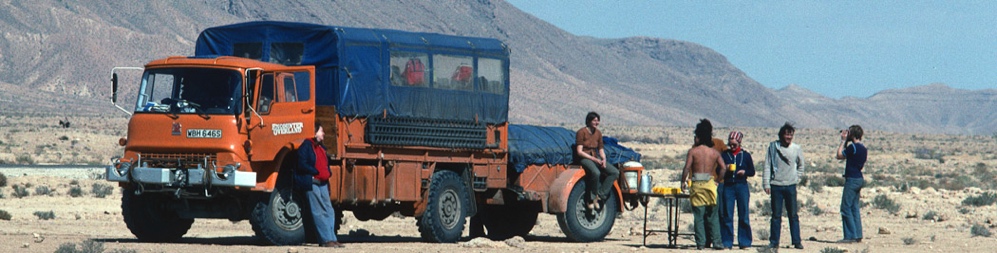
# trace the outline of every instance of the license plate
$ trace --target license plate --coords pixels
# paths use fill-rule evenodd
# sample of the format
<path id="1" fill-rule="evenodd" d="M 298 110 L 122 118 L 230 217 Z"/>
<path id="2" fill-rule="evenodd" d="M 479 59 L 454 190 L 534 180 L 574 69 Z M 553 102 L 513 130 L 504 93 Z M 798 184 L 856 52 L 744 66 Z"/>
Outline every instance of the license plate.
<path id="1" fill-rule="evenodd" d="M 187 138 L 221 138 L 222 134 L 221 133 L 223 132 L 219 129 L 188 129 L 187 132 Z"/>

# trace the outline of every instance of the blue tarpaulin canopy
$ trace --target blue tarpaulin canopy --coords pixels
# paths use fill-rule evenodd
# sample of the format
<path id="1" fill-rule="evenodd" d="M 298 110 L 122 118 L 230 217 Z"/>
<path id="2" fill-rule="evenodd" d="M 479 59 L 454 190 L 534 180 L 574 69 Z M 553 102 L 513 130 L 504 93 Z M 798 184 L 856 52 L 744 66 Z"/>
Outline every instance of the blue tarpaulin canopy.
<path id="1" fill-rule="evenodd" d="M 575 143 L 575 132 L 559 127 L 547 127 L 509 124 L 509 162 L 518 172 L 522 172 L 530 164 L 571 164 L 573 160 L 573 152 L 572 148 Z M 618 144 L 615 138 L 604 136 L 603 140 L 607 161 L 612 164 L 618 164 L 630 161 L 639 161 L 641 155 L 631 149 Z"/>
<path id="2" fill-rule="evenodd" d="M 249 58 L 289 65 L 313 65 L 316 69 L 316 105 L 334 105 L 339 115 L 365 117 L 386 115 L 390 117 L 418 119 L 468 121 L 499 124 L 507 122 L 508 102 L 508 50 L 502 42 L 497 39 L 456 36 L 431 33 L 420 33 L 383 29 L 353 28 L 289 22 L 257 21 L 209 28 L 204 30 L 197 39 L 195 54 L 199 56 L 210 55 L 225 55 Z M 481 57 L 501 60 L 506 74 L 501 93 L 472 90 L 452 90 L 418 87 L 390 86 L 390 54 L 397 51 L 424 53 L 430 55 L 455 55 Z"/>

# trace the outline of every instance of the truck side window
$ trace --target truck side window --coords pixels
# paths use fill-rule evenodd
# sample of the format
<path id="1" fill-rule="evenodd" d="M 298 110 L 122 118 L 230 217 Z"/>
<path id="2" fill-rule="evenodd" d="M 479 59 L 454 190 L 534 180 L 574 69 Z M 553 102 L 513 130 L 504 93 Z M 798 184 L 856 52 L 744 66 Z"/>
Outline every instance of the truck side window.
<path id="1" fill-rule="evenodd" d="M 296 89 L 294 76 L 288 75 L 283 77 L 283 82 L 284 100 L 282 101 L 289 102 L 294 102 L 298 101 L 297 97 L 297 93 Z"/>
<path id="2" fill-rule="evenodd" d="M 434 80 L 433 87 L 443 89 L 473 91 L 473 84 L 472 79 L 474 71 L 472 66 L 473 62 L 473 58 L 469 56 L 439 55 L 433 55 L 433 67 L 432 65 Z"/>
<path id="3" fill-rule="evenodd" d="M 258 107 L 257 109 L 260 114 L 268 114 L 271 106 L 274 100 L 275 95 L 274 89 L 275 87 L 274 82 L 275 80 L 273 74 L 268 73 L 264 74 L 261 80 L 261 84 L 260 95 L 257 103 Z"/>
<path id="4" fill-rule="evenodd" d="M 256 42 L 251 43 L 234 43 L 232 55 L 237 57 L 241 57 L 250 59 L 261 60 L 262 58 L 262 43 Z"/>
<path id="5" fill-rule="evenodd" d="M 393 51 L 390 55 L 389 63 L 390 67 L 389 79 L 392 86 L 403 86 L 426 87 L 429 85 L 428 78 L 428 55 L 424 53 L 420 53 L 399 51 Z"/>
<path id="6" fill-rule="evenodd" d="M 502 61 L 499 59 L 485 58 L 478 58 L 478 70 L 476 78 L 479 89 L 485 92 L 502 95 L 506 92 L 505 82 L 506 78 L 506 74 L 502 65 Z"/>
<path id="7" fill-rule="evenodd" d="M 272 43 L 270 48 L 269 57 L 270 62 L 276 63 L 288 66 L 292 66 L 301 65 L 302 57 L 304 53 L 304 47 L 303 43 L 293 42 L 287 42 L 283 43 Z"/>

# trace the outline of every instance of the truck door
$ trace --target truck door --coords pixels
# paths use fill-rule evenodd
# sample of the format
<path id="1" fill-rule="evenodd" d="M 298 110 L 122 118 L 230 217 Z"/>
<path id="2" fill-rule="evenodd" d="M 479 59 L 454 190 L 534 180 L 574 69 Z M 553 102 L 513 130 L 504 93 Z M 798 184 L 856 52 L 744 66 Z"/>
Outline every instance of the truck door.
<path id="1" fill-rule="evenodd" d="M 252 119 L 250 125 L 251 129 L 250 136 L 252 143 L 252 161 L 266 161 L 273 160 L 282 147 L 290 143 L 303 139 L 314 137 L 315 104 L 314 93 L 314 67 L 306 67 L 292 67 L 275 71 L 264 71 L 260 74 L 254 105 L 259 116 Z"/>

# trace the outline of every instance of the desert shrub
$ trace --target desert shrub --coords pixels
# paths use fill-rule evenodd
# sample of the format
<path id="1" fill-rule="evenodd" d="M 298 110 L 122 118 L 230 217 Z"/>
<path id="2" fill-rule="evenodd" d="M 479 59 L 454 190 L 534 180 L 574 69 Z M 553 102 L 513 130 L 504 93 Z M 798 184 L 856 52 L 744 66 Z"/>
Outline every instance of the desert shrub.
<path id="1" fill-rule="evenodd" d="M 935 149 L 930 149 L 923 147 L 919 148 L 914 151 L 915 158 L 920 159 L 940 159 L 944 158 L 942 153 Z"/>
<path id="2" fill-rule="evenodd" d="M 12 185 L 13 192 L 12 196 L 13 196 L 17 198 L 21 198 L 29 196 L 30 194 L 28 191 L 26 186 L 20 185 Z"/>
<path id="3" fill-rule="evenodd" d="M 807 186 L 812 192 L 817 193 L 822 193 L 823 191 L 824 184 L 818 183 L 810 183 L 812 184 L 808 184 Z"/>
<path id="4" fill-rule="evenodd" d="M 986 226 L 979 224 L 974 224 L 971 229 L 971 235 L 975 237 L 976 236 L 990 237 L 992 235 L 988 228 Z"/>
<path id="5" fill-rule="evenodd" d="M 18 164 L 32 165 L 36 163 L 35 162 L 31 156 L 27 154 L 23 154 L 16 157 L 15 162 Z"/>
<path id="6" fill-rule="evenodd" d="M 71 185 L 79 185 L 79 181 L 75 179 L 72 180 L 68 183 Z"/>
<path id="7" fill-rule="evenodd" d="M 88 178 L 92 180 L 104 180 L 105 178 L 105 176 L 103 172 L 101 171 L 90 171 L 88 175 Z"/>
<path id="8" fill-rule="evenodd" d="M 771 203 L 768 201 L 762 201 L 758 200 L 760 201 L 756 201 L 755 206 L 756 213 L 763 216 L 771 216 L 772 214 L 771 207 Z"/>
<path id="9" fill-rule="evenodd" d="M 59 140 L 64 141 L 70 140 L 69 139 L 69 137 L 64 135 L 62 136 L 61 137 L 60 135 Z"/>
<path id="10" fill-rule="evenodd" d="M 931 210 L 931 211 L 926 212 L 922 217 L 923 220 L 935 220 L 940 216 L 935 211 Z"/>
<path id="11" fill-rule="evenodd" d="M 0 220 L 7 220 L 7 221 L 11 220 L 12 217 L 11 214 L 4 210 L 0 210 Z"/>
<path id="12" fill-rule="evenodd" d="M 756 230 L 756 234 L 758 239 L 762 241 L 766 241 L 770 239 L 770 231 L 767 229 L 763 229 L 765 228 Z"/>
<path id="13" fill-rule="evenodd" d="M 80 186 L 78 185 L 72 185 L 68 191 L 67 193 L 72 197 L 81 197 L 83 194 L 83 192 Z"/>
<path id="14" fill-rule="evenodd" d="M 885 210 L 891 213 L 896 213 L 900 210 L 900 205 L 885 195 L 877 195 L 874 199 L 872 204 L 874 208 Z"/>
<path id="15" fill-rule="evenodd" d="M 78 249 L 77 248 L 77 244 L 69 242 L 61 244 L 54 252 L 55 253 L 76 253 L 83 252 Z"/>
<path id="16" fill-rule="evenodd" d="M 842 177 L 831 176 L 829 177 L 825 177 L 825 182 L 823 183 L 827 186 L 832 187 L 840 187 L 844 186 L 846 180 Z"/>
<path id="17" fill-rule="evenodd" d="M 2 173 L 0 173 L 0 187 L 6 187 L 7 185 L 7 177 Z"/>
<path id="18" fill-rule="evenodd" d="M 46 196 L 51 195 L 52 191 L 46 186 L 39 186 L 35 187 L 35 195 L 38 196 Z"/>
<path id="19" fill-rule="evenodd" d="M 939 178 L 937 174 L 935 179 L 939 179 L 939 188 L 950 190 L 962 190 L 968 187 L 975 187 L 979 186 L 978 182 L 971 177 L 967 175 L 956 175 L 949 177 L 945 177 Z"/>
<path id="20" fill-rule="evenodd" d="M 103 242 L 92 240 L 86 240 L 78 244 L 68 242 L 61 244 L 55 253 L 104 253 L 105 249 L 103 243 Z M 137 251 L 133 250 L 128 250 L 114 249 L 116 250 L 106 251 L 109 253 L 133 253 Z"/>
<path id="21" fill-rule="evenodd" d="M 109 185 L 98 183 L 93 183 L 91 192 L 93 196 L 99 198 L 103 198 L 113 193 L 113 187 Z"/>
<path id="22" fill-rule="evenodd" d="M 0 199 L 2 199 L 6 198 L 6 197 L 3 192 L 1 187 L 0 189 Z"/>
<path id="23" fill-rule="evenodd" d="M 54 219 L 55 217 L 55 215 L 53 211 L 44 212 L 42 211 L 37 211 L 33 213 L 33 214 L 42 220 L 47 220 Z"/>
<path id="24" fill-rule="evenodd" d="M 975 207 L 985 206 L 993 204 L 997 201 L 997 194 L 988 192 L 986 192 L 976 196 L 971 196 L 966 198 L 962 201 L 962 205 L 967 206 L 977 206 Z"/>
<path id="25" fill-rule="evenodd" d="M 902 240 L 905 245 L 912 245 L 917 243 L 917 240 L 912 237 L 905 237 L 907 238 L 903 238 Z"/>
<path id="26" fill-rule="evenodd" d="M 824 253 L 847 253 L 848 251 L 846 250 L 834 247 L 825 247 L 819 252 Z"/>
<path id="27" fill-rule="evenodd" d="M 806 207 L 813 215 L 818 216 L 822 215 L 824 212 L 816 203 L 813 199 L 814 198 L 808 198 L 808 200 L 804 203 L 804 207 Z"/>
<path id="28" fill-rule="evenodd" d="M 964 207 L 960 207 L 958 210 L 960 214 L 968 214 L 972 212 L 972 210 L 968 208 Z"/>

